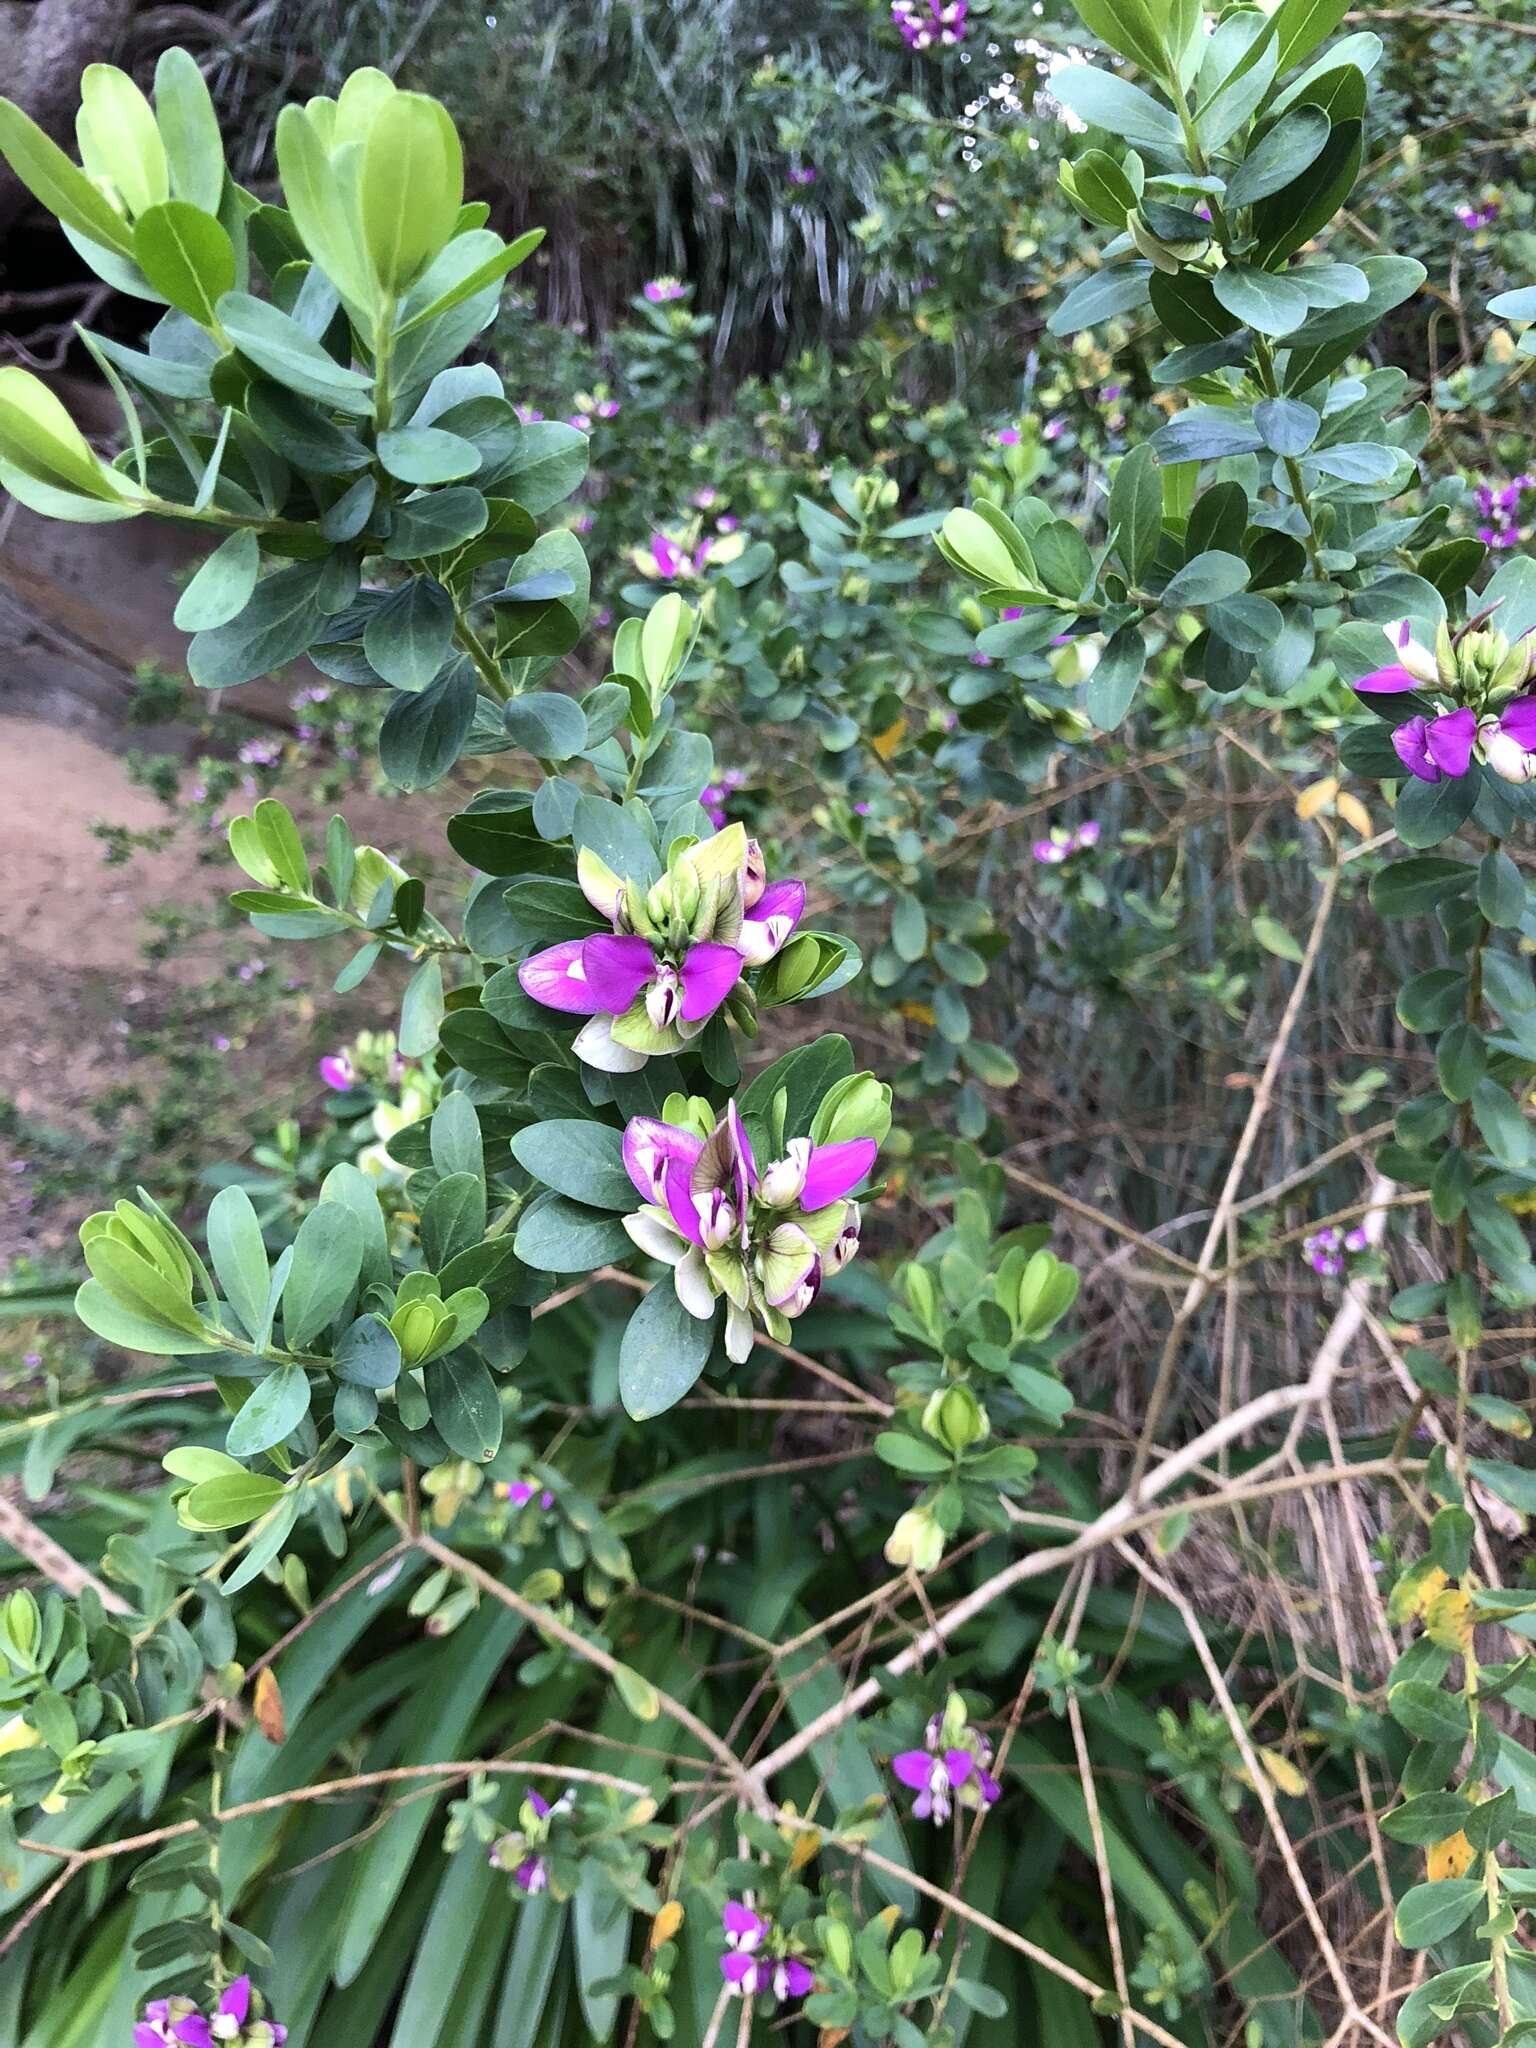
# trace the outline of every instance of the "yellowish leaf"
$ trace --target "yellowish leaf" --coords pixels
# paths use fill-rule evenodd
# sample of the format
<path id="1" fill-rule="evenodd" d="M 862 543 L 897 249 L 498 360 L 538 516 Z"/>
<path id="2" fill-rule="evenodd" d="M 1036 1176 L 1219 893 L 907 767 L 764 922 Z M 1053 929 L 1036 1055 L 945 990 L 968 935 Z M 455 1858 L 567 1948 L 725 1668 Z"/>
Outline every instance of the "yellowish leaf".
<path id="1" fill-rule="evenodd" d="M 1463 1653 L 1471 1646 L 1474 1618 L 1470 1596 L 1463 1592 L 1451 1590 L 1441 1592 L 1425 1604 L 1426 1631 L 1430 1639 L 1441 1648 L 1457 1653 Z"/>
<path id="2" fill-rule="evenodd" d="M 1426 1850 L 1426 1880 L 1432 1882 L 1463 1877 L 1476 1861 L 1475 1851 L 1464 1832 L 1459 1831 Z"/>
<path id="3" fill-rule="evenodd" d="M 935 1019 L 933 1009 L 927 1004 L 906 999 L 897 1005 L 898 1013 L 909 1020 L 929 1027 L 933 1026 Z"/>
<path id="4" fill-rule="evenodd" d="M 253 1710 L 257 1724 L 265 1738 L 275 1746 L 285 1742 L 287 1732 L 284 1705 L 279 1685 L 271 1668 L 267 1667 L 261 1670 L 256 1679 L 253 1698 Z"/>
<path id="5" fill-rule="evenodd" d="M 1308 821 L 1333 803 L 1339 792 L 1340 785 L 1337 777 L 1329 776 L 1311 785 L 1299 793 L 1296 799 L 1295 807 L 1298 818 Z"/>
<path id="6" fill-rule="evenodd" d="M 874 750 L 882 761 L 887 761 L 898 751 L 907 729 L 905 716 L 898 716 L 896 720 L 882 733 L 874 737 L 872 743 Z"/>
<path id="7" fill-rule="evenodd" d="M 1278 1790 L 1290 1797 L 1302 1797 L 1306 1790 L 1306 1781 L 1303 1775 L 1289 1759 L 1275 1749 L 1263 1748 L 1258 1753 L 1267 1775 Z"/>
<path id="8" fill-rule="evenodd" d="M 1335 800 L 1335 808 L 1341 818 L 1362 838 L 1370 837 L 1374 826 L 1368 808 L 1359 797 L 1350 792 L 1341 792 Z"/>

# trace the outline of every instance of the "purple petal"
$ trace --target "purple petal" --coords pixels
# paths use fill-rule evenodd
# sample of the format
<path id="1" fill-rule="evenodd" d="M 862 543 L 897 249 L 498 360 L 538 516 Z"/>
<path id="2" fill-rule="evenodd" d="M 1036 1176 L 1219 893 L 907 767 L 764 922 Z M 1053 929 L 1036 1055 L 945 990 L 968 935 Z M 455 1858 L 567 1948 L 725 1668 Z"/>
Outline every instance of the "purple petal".
<path id="1" fill-rule="evenodd" d="M 730 1983 L 739 1985 L 749 1978 L 755 1979 L 757 1964 L 752 1955 L 736 1950 L 729 1950 L 721 1956 L 720 1965 L 723 1977 Z"/>
<path id="2" fill-rule="evenodd" d="M 1001 1785 L 987 1770 L 978 1767 L 977 1779 L 979 1788 L 986 1804 L 991 1805 L 1001 1797 Z"/>
<path id="3" fill-rule="evenodd" d="M 656 1203 L 665 1192 L 667 1168 L 675 1160 L 691 1170 L 703 1147 L 703 1140 L 653 1117 L 634 1117 L 627 1125 L 623 1142 L 623 1160 L 631 1180 L 644 1200 Z"/>
<path id="4" fill-rule="evenodd" d="M 740 1901 L 728 1900 L 724 1908 L 722 1922 L 726 1934 L 745 1946 L 756 1946 L 762 1939 L 767 1923 L 750 1908 Z"/>
<path id="5" fill-rule="evenodd" d="M 800 1958 L 787 1958 L 780 1968 L 783 1984 L 782 1996 L 788 1998 L 801 1998 L 809 1993 L 814 1983 L 813 1971 Z"/>
<path id="6" fill-rule="evenodd" d="M 571 940 L 551 946 L 523 961 L 518 967 L 518 979 L 525 992 L 548 1007 L 570 1013 L 593 1016 L 600 1007 L 587 983 L 582 955 L 588 940 Z"/>
<path id="7" fill-rule="evenodd" d="M 755 1190 L 758 1185 L 758 1174 L 751 1145 L 734 1097 L 727 1106 L 727 1120 L 747 1186 Z"/>
<path id="8" fill-rule="evenodd" d="M 541 1795 L 535 1791 L 531 1791 L 528 1795 L 528 1801 L 538 1818 L 543 1819 L 547 1817 L 551 1809 L 549 1803 L 543 1799 Z M 531 1498 L 531 1488 L 528 1494 Z"/>
<path id="9" fill-rule="evenodd" d="M 1467 773 L 1477 732 L 1477 718 L 1470 708 L 1464 708 L 1439 716 L 1428 725 L 1426 739 L 1427 751 L 1436 764 L 1450 777 L 1461 777 Z"/>
<path id="10" fill-rule="evenodd" d="M 637 935 L 599 934 L 582 942 L 582 964 L 596 1010 L 618 1016 L 623 1014 L 655 971 L 655 955 L 649 941 Z"/>
<path id="11" fill-rule="evenodd" d="M 172 2029 L 172 2038 L 187 2048 L 215 2048 L 215 2043 L 208 2020 L 202 2016 L 194 2014 L 176 2023 Z"/>
<path id="12" fill-rule="evenodd" d="M 1368 694 L 1391 694 L 1418 690 L 1422 687 L 1406 668 L 1392 664 L 1369 673 L 1356 680 L 1352 687 L 1358 692 Z"/>
<path id="13" fill-rule="evenodd" d="M 759 922 L 769 917 L 788 915 L 796 925 L 804 913 L 806 888 L 802 881 L 786 879 L 768 885 L 752 909 L 753 918 Z"/>
<path id="14" fill-rule="evenodd" d="M 238 2026 L 243 2027 L 248 2016 L 251 1999 L 251 1982 L 248 1975 L 242 1975 L 233 1982 L 224 1993 L 219 2006 L 219 2015 L 235 2019 Z"/>
<path id="15" fill-rule="evenodd" d="M 667 1208 L 676 1226 L 691 1243 L 703 1250 L 703 1238 L 699 1210 L 692 1191 L 690 1167 L 679 1159 L 668 1163 L 664 1190 Z"/>
<path id="16" fill-rule="evenodd" d="M 1391 736 L 1393 748 L 1410 772 L 1419 779 L 1434 783 L 1441 779 L 1441 771 L 1432 756 L 1428 744 L 1428 721 L 1421 716 L 1409 720 L 1394 730 Z"/>
<path id="17" fill-rule="evenodd" d="M 947 1750 L 944 1754 L 945 1770 L 952 1788 L 958 1788 L 966 1783 L 975 1768 L 975 1758 L 970 1751 L 956 1748 Z"/>
<path id="18" fill-rule="evenodd" d="M 743 964 L 741 955 L 734 947 L 706 942 L 690 946 L 683 962 L 681 972 L 684 993 L 682 1019 L 692 1022 L 709 1017 L 725 1000 L 739 979 Z"/>
<path id="19" fill-rule="evenodd" d="M 133 2036 L 133 2048 L 163 2048 L 163 2036 L 158 2028 L 145 2023 L 135 2025 Z"/>
<path id="20" fill-rule="evenodd" d="M 819 1209 L 842 1197 L 866 1178 L 876 1159 L 878 1148 L 874 1140 L 865 1138 L 814 1147 L 800 1202 L 801 1208 L 808 1211 Z"/>
<path id="21" fill-rule="evenodd" d="M 1505 705 L 1498 715 L 1498 729 L 1527 751 L 1536 751 L 1536 697 L 1524 696 L 1515 699 Z"/>
<path id="22" fill-rule="evenodd" d="M 911 1789 L 920 1791 L 927 1788 L 934 1760 L 927 1750 L 917 1749 L 896 1754 L 891 1760 L 892 1772 L 901 1783 Z"/>

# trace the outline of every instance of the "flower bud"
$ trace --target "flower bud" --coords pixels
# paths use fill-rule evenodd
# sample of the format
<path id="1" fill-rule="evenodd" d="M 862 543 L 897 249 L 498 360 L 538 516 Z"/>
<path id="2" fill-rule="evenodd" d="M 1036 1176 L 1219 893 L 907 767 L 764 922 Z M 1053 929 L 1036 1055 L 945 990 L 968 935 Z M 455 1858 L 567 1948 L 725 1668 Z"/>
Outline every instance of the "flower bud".
<path id="1" fill-rule="evenodd" d="M 942 1558 L 945 1541 L 943 1531 L 930 1507 L 918 1506 L 903 1513 L 895 1524 L 884 1548 L 884 1555 L 887 1562 L 899 1568 L 909 1567 L 920 1573 L 932 1570 Z"/>
<path id="2" fill-rule="evenodd" d="M 861 1213 L 857 1204 L 849 1200 L 846 1204 L 845 1220 L 837 1236 L 823 1259 L 823 1270 L 830 1275 L 841 1271 L 857 1254 L 860 1245 Z"/>
<path id="3" fill-rule="evenodd" d="M 1398 664 L 1419 682 L 1430 687 L 1439 681 L 1438 663 L 1434 651 L 1417 642 L 1412 636 L 1410 621 L 1405 617 L 1384 625 L 1383 629 L 1396 654 Z"/>
<path id="4" fill-rule="evenodd" d="M 1513 784 L 1528 783 L 1536 771 L 1536 756 L 1526 751 L 1512 736 L 1501 731 L 1496 718 L 1482 720 L 1479 734 L 1483 759 L 1490 770 L 1501 779 Z"/>
<path id="5" fill-rule="evenodd" d="M 770 1164 L 762 1173 L 757 1191 L 758 1201 L 772 1208 L 790 1208 L 797 1202 L 805 1184 L 811 1156 L 810 1139 L 797 1138 L 789 1141 L 784 1158 Z"/>
<path id="6" fill-rule="evenodd" d="M 0 1757 L 42 1745 L 42 1738 L 19 1713 L 0 1725 Z"/>
<path id="7" fill-rule="evenodd" d="M 737 1210 L 720 1189 L 715 1189 L 704 1196 L 695 1198 L 695 1205 L 699 1213 L 700 1232 L 706 1251 L 719 1251 L 735 1237 L 738 1226 Z"/>
<path id="8" fill-rule="evenodd" d="M 1459 669 L 1456 651 L 1448 624 L 1443 618 L 1438 624 L 1435 639 L 1435 655 L 1437 679 L 1440 685 L 1448 689 L 1455 686 L 1459 679 Z"/>
<path id="9" fill-rule="evenodd" d="M 740 899 L 743 910 L 751 910 L 760 899 L 766 886 L 766 861 L 759 842 L 754 839 L 748 839 L 740 887 Z"/>
<path id="10" fill-rule="evenodd" d="M 922 1419 L 922 1429 L 957 1457 L 990 1434 L 990 1421 L 986 1411 L 969 1387 L 962 1383 L 955 1383 L 938 1390 L 930 1397 Z"/>
<path id="11" fill-rule="evenodd" d="M 681 981 L 676 967 L 667 961 L 658 965 L 654 979 L 648 986 L 645 997 L 646 1012 L 652 1025 L 659 1031 L 668 1030 L 674 1025 L 681 1012 L 683 996 Z"/>

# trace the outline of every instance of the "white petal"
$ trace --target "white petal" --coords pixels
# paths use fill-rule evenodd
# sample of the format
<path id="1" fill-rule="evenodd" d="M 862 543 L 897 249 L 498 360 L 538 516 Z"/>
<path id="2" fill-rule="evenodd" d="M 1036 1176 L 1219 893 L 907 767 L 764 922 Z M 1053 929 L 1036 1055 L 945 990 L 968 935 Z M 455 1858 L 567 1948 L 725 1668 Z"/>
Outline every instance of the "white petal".
<path id="1" fill-rule="evenodd" d="M 656 1208 L 647 1206 L 622 1219 L 626 1232 L 641 1251 L 671 1266 L 676 1266 L 692 1248 L 673 1223 Z"/>
<path id="2" fill-rule="evenodd" d="M 678 1300 L 688 1313 L 700 1320 L 710 1319 L 715 1313 L 717 1297 L 701 1251 L 693 1246 L 673 1269 L 673 1280 Z"/>
<path id="3" fill-rule="evenodd" d="M 603 1016 L 591 1018 L 573 1040 L 573 1049 L 579 1059 L 601 1071 L 612 1073 L 630 1073 L 644 1068 L 649 1055 L 618 1044 L 612 1036 L 612 1019 Z"/>
<path id="4" fill-rule="evenodd" d="M 728 1358 L 734 1363 L 744 1363 L 749 1357 L 753 1348 L 754 1334 L 750 1315 L 732 1303 L 727 1307 L 726 1336 L 725 1346 Z"/>

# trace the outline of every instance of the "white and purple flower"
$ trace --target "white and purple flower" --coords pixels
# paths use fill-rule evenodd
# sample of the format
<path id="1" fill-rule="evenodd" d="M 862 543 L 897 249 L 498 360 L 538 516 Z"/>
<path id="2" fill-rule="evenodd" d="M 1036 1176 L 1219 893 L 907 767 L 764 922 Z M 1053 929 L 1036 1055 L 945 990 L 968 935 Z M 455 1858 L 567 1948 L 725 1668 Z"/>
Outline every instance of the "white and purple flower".
<path id="1" fill-rule="evenodd" d="M 1429 783 L 1467 775 L 1476 750 L 1493 773 L 1510 782 L 1526 782 L 1536 770 L 1536 697 L 1518 695 L 1481 714 L 1470 702 L 1454 703 L 1431 714 L 1416 713 L 1396 725 L 1391 735 L 1392 746 L 1410 775 Z M 1522 689 L 1536 678 L 1536 639 L 1527 634 L 1512 645 L 1498 633 L 1464 634 L 1455 640 L 1442 623 L 1433 649 L 1414 639 L 1409 619 L 1390 622 L 1383 628 L 1397 659 L 1359 678 L 1353 686 L 1360 694 L 1388 696 L 1418 691 L 1471 695 L 1486 706 L 1490 696 Z"/>
<path id="2" fill-rule="evenodd" d="M 677 854 L 665 878 L 648 890 L 620 877 L 586 849 L 578 859 L 578 881 L 592 906 L 613 921 L 612 931 L 560 942 L 522 961 L 517 974 L 525 992 L 548 1007 L 590 1019 L 573 1043 L 579 1059 L 606 1072 L 635 1072 L 653 1055 L 677 1051 L 699 1034 L 732 994 L 746 968 L 764 966 L 782 949 L 803 916 L 806 888 L 797 880 L 766 884 L 760 854 L 738 824 Z"/>
<path id="3" fill-rule="evenodd" d="M 663 304 L 678 301 L 686 295 L 687 287 L 682 281 L 672 276 L 664 275 L 647 282 L 643 287 L 643 295 L 650 304 Z"/>
<path id="4" fill-rule="evenodd" d="M 733 1992 L 747 1999 L 769 1992 L 780 2004 L 807 1996 L 814 1984 L 813 1971 L 802 1958 L 788 1954 L 773 1922 L 759 1915 L 744 1903 L 728 1899 L 722 1916 L 727 1948 L 720 1959 L 722 1976 Z"/>
<path id="5" fill-rule="evenodd" d="M 966 1720 L 963 1703 L 957 1695 L 952 1696 L 943 1713 L 932 1716 L 926 1727 L 925 1746 L 893 1755 L 891 1767 L 898 1781 L 917 1795 L 912 1804 L 913 1817 L 943 1825 L 957 1802 L 976 1810 L 995 1804 L 1002 1790 L 988 1768 L 994 1755 L 990 1740 Z"/>
<path id="6" fill-rule="evenodd" d="M 510 1875 L 514 1883 L 525 1896 L 535 1896 L 549 1889 L 550 1870 L 545 1851 L 555 1818 L 571 1809 L 575 1796 L 574 1789 L 569 1787 L 552 1804 L 535 1791 L 527 1793 L 520 1814 L 521 1828 L 501 1836 L 491 1846 L 488 1859 L 493 1867 Z"/>
<path id="7" fill-rule="evenodd" d="M 968 9 L 967 0 L 892 0 L 891 13 L 893 24 L 909 48 L 921 52 L 934 46 L 953 47 L 965 39 Z"/>
<path id="8" fill-rule="evenodd" d="M 287 2038 L 287 2027 L 263 2018 L 252 2018 L 253 1991 L 249 1975 L 241 1975 L 223 1993 L 214 2012 L 205 2015 L 194 2001 L 181 1995 L 150 2001 L 133 2033 L 133 2048 L 226 2048 L 280 2048 Z"/>
<path id="9" fill-rule="evenodd" d="M 675 1292 L 684 1310 L 700 1320 L 712 1319 L 722 1296 L 727 1303 L 726 1352 L 739 1364 L 750 1355 L 756 1321 L 782 1341 L 792 1321 L 814 1302 L 826 1277 L 840 1271 L 858 1251 L 861 1219 L 857 1205 L 846 1197 L 867 1178 L 879 1150 L 871 1137 L 817 1145 L 807 1138 L 789 1140 L 784 1157 L 759 1171 L 734 1101 L 708 1133 L 648 1117 L 632 1118 L 625 1132 L 624 1164 L 645 1205 L 623 1223 L 638 1248 L 672 1267 Z"/>
<path id="10" fill-rule="evenodd" d="M 1074 828 L 1053 827 L 1049 835 L 1034 842 L 1031 849 L 1033 859 L 1039 864 L 1049 866 L 1063 865 L 1074 853 L 1091 849 L 1099 842 L 1102 828 L 1098 820 L 1089 819 Z"/>

